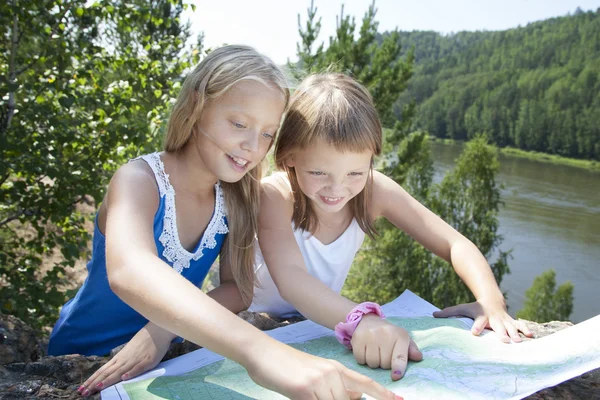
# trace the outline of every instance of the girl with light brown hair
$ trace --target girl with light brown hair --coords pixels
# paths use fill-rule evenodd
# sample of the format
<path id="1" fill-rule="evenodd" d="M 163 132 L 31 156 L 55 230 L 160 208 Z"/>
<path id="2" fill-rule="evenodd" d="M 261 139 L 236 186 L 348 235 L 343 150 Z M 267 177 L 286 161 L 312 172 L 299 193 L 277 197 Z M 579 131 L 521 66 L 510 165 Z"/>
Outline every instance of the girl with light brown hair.
<path id="1" fill-rule="evenodd" d="M 275 165 L 282 171 L 263 180 L 259 221 L 259 251 L 256 266 L 258 286 L 250 310 L 285 317 L 300 313 L 309 319 L 334 330 L 339 342 L 352 350 L 358 363 L 392 370 L 391 376 L 394 381 L 404 376 L 408 360 L 420 360 L 423 356 L 405 330 L 386 321 L 379 305 L 372 303 L 356 304 L 339 294 L 355 256 L 366 235 L 375 237 L 374 221 L 381 216 L 411 236 L 425 247 L 452 264 L 455 270 L 475 295 L 477 302 L 448 308 L 435 315 L 441 317 L 460 315 L 475 319 L 472 332 L 477 335 L 486 327 L 491 327 L 503 341 L 521 341 L 518 330 L 531 337 L 530 332 L 522 322 L 514 321 L 507 313 L 504 298 L 484 257 L 475 245 L 413 198 L 394 181 L 373 169 L 373 159 L 382 152 L 382 128 L 371 97 L 367 89 L 351 78 L 342 74 L 326 73 L 307 77 L 293 94 L 275 146 Z"/>

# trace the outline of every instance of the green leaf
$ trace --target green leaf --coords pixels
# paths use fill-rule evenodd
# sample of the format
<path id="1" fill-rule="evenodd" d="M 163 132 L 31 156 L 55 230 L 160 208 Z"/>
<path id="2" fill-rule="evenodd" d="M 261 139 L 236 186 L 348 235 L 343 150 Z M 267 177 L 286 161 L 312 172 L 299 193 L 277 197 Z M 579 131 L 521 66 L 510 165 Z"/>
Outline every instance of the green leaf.
<path id="1" fill-rule="evenodd" d="M 59 103 L 64 107 L 67 108 L 71 107 L 75 100 L 75 98 L 70 96 L 66 96 L 68 97 L 63 97 L 59 99 Z"/>

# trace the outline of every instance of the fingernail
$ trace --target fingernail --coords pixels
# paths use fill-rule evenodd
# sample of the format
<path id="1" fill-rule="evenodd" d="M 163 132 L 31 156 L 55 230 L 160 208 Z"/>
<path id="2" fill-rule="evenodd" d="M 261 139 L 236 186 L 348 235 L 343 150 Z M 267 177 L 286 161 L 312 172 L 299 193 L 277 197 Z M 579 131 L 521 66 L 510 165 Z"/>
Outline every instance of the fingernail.
<path id="1" fill-rule="evenodd" d="M 122 375 L 122 380 L 125 380 L 129 378 L 129 374 L 127 373 L 126 373 Z"/>
<path id="2" fill-rule="evenodd" d="M 101 382 L 97 384 L 96 387 L 101 388 L 103 387 L 103 383 Z"/>
<path id="3" fill-rule="evenodd" d="M 78 388 L 77 387 L 77 391 L 80 392 L 86 388 L 82 385 Z"/>
<path id="4" fill-rule="evenodd" d="M 88 389 L 85 389 L 82 394 L 82 395 L 87 397 L 90 393 Z"/>
<path id="5" fill-rule="evenodd" d="M 402 375 L 402 372 L 398 370 L 397 370 L 393 372 L 393 374 L 399 377 L 403 376 Z"/>

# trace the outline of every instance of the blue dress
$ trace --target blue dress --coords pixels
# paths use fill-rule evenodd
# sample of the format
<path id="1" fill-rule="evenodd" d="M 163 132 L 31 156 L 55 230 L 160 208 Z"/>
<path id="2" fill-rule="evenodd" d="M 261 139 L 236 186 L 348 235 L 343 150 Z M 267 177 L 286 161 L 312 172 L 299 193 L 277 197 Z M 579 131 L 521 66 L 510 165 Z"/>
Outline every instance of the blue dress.
<path id="1" fill-rule="evenodd" d="M 93 239 L 92 257 L 87 265 L 88 275 L 84 283 L 74 298 L 70 299 L 63 307 L 51 334 L 48 349 L 48 355 L 76 354 L 105 356 L 114 348 L 128 342 L 149 321 L 117 297 L 110 288 L 107 277 L 106 266 L 105 237 L 99 229 L 96 217 Z M 180 243 L 176 224 L 175 195 L 158 152 L 140 157 L 147 162 L 154 173 L 159 189 L 160 202 L 154 218 L 153 231 L 158 256 L 196 286 L 201 286 L 211 266 L 219 253 L 228 230 L 226 216 L 226 210 L 220 183 L 215 184 L 215 206 L 212 217 L 202 237 L 193 252 L 188 252 Z"/>

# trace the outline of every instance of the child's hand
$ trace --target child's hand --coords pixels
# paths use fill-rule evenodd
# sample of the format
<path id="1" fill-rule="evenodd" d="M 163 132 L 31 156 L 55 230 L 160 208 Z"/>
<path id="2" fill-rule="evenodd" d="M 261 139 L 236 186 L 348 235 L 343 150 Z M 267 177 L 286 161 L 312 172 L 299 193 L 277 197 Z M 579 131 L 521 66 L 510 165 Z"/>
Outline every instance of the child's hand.
<path id="1" fill-rule="evenodd" d="M 422 360 L 422 354 L 415 343 L 410 337 L 406 330 L 390 323 L 376 315 L 368 314 L 363 316 L 358 326 L 353 334 L 351 342 L 355 358 L 359 364 L 366 364 L 372 368 L 392 369 L 392 380 L 397 380 L 404 376 L 406 369 L 408 360 L 417 361 Z"/>
<path id="2" fill-rule="evenodd" d="M 329 360 L 298 351 L 288 346 L 284 347 L 269 347 L 266 352 L 261 352 L 261 356 L 247 368 L 249 375 L 257 384 L 279 393 L 291 399 L 329 400 L 334 399 L 360 399 L 363 393 L 379 400 L 402 400 L 402 397 L 398 396 L 370 378 L 351 370 L 334 360 Z"/>
<path id="3" fill-rule="evenodd" d="M 473 319 L 474 323 L 471 332 L 475 335 L 479 335 L 485 327 L 494 330 L 498 338 L 505 343 L 510 343 L 511 339 L 515 342 L 523 341 L 519 335 L 519 331 L 523 333 L 526 337 L 534 337 L 523 321 L 516 321 L 507 313 L 506 306 L 503 300 L 491 300 L 481 299 L 475 302 L 458 305 L 446 308 L 441 311 L 434 312 L 433 316 L 437 318 L 458 317 L 467 317 Z"/>
<path id="4" fill-rule="evenodd" d="M 133 378 L 151 369 L 157 365 L 167 352 L 174 335 L 151 323 L 149 323 L 139 331 L 112 359 L 99 369 L 81 385 L 78 390 L 80 394 L 87 396 L 121 381 Z"/>

